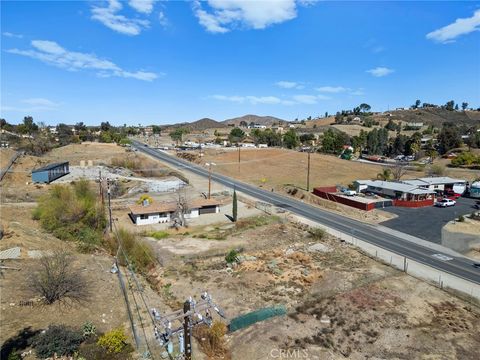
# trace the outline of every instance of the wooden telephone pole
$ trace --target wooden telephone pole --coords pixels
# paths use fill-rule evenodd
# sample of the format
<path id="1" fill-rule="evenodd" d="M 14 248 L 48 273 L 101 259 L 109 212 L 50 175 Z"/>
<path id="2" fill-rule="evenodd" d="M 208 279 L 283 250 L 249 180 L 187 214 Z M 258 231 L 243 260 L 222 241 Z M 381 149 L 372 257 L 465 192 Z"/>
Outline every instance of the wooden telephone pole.
<path id="1" fill-rule="evenodd" d="M 311 153 L 309 150 L 308 154 L 307 163 L 307 192 L 309 192 L 310 186 L 310 159 Z"/>
<path id="2" fill-rule="evenodd" d="M 213 301 L 211 296 L 205 291 L 201 296 L 201 300 L 198 302 L 191 298 L 185 301 L 182 309 L 163 315 L 158 313 L 156 309 L 151 309 L 154 316 L 155 330 L 155 337 L 161 347 L 169 348 L 173 349 L 173 341 L 175 336 L 178 336 L 180 354 L 183 354 L 183 360 L 192 360 L 192 336 L 193 328 L 201 324 L 211 326 L 213 322 L 212 313 L 216 312 L 220 317 L 225 318 L 225 314 Z M 175 321 L 179 321 L 183 324 L 177 327 L 173 326 Z"/>
<path id="3" fill-rule="evenodd" d="M 183 340 L 184 342 L 185 360 L 191 360 L 192 358 L 192 351 L 191 342 L 192 332 L 192 328 L 190 324 L 190 317 L 191 316 L 187 315 L 184 318 L 184 322 L 183 327 L 184 335 Z M 184 314 L 188 314 L 190 312 L 191 308 L 191 303 L 188 299 L 184 304 L 183 310 Z"/>
<path id="4" fill-rule="evenodd" d="M 209 162 L 211 163 L 206 163 L 206 164 L 209 168 L 208 186 L 208 199 L 212 198 L 211 197 L 211 181 L 212 169 L 212 165 L 216 165 L 215 163 Z"/>
<path id="5" fill-rule="evenodd" d="M 107 192 L 108 202 L 109 218 L 109 222 L 110 232 L 112 232 L 113 231 L 112 226 L 112 217 L 111 202 L 111 198 L 110 183 L 108 177 L 107 179 Z"/>

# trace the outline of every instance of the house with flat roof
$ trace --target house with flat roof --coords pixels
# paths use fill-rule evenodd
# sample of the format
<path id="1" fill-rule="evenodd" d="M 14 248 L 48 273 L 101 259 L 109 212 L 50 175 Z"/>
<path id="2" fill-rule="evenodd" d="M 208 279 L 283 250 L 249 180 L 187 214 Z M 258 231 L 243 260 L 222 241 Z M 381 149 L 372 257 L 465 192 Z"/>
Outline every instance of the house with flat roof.
<path id="1" fill-rule="evenodd" d="M 66 162 L 62 162 L 50 164 L 41 168 L 36 169 L 32 170 L 31 178 L 32 176 L 32 182 L 37 183 L 44 183 L 48 184 L 53 181 L 69 173 L 69 163 L 67 160 Z"/>
<path id="2" fill-rule="evenodd" d="M 453 191 L 459 194 L 463 194 L 466 189 L 466 180 L 452 178 L 443 176 L 441 177 L 428 177 L 413 179 L 405 180 L 401 182 L 412 185 L 422 189 L 426 189 L 438 192 Z"/>
<path id="3" fill-rule="evenodd" d="M 136 204 L 129 207 L 129 215 L 134 224 L 139 225 L 148 225 L 162 223 L 168 223 L 172 220 L 173 216 L 177 209 L 177 204 L 174 202 L 162 202 L 150 204 L 148 201 L 142 204 Z M 219 213 L 221 202 L 215 199 L 206 199 L 198 198 L 200 199 L 195 199 L 188 202 L 189 209 L 185 216 L 186 219 L 196 218 L 203 214 Z"/>
<path id="4" fill-rule="evenodd" d="M 358 180 L 354 182 L 358 192 L 369 193 L 373 193 L 393 200 L 394 206 L 413 207 L 417 207 L 430 206 L 434 204 L 436 191 L 420 188 L 417 186 L 403 182 L 376 180 Z"/>

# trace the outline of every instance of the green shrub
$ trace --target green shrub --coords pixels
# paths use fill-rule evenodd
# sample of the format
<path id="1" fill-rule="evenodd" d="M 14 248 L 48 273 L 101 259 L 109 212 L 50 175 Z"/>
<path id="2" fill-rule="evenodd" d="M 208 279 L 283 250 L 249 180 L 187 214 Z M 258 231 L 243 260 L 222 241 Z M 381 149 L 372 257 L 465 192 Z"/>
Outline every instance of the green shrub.
<path id="1" fill-rule="evenodd" d="M 136 234 L 134 234 L 124 229 L 119 229 L 118 234 L 119 239 L 122 247 L 127 256 L 130 263 L 134 268 L 133 270 L 139 270 L 145 272 L 154 264 L 155 255 L 152 249 L 148 244 L 141 241 Z M 126 265 L 126 262 L 122 255 L 120 258 L 122 265 Z"/>
<path id="2" fill-rule="evenodd" d="M 225 259 L 227 263 L 231 263 L 238 262 L 238 258 L 239 252 L 234 249 L 232 249 L 225 257 Z"/>
<path id="3" fill-rule="evenodd" d="M 324 229 L 318 228 L 313 228 L 309 230 L 310 236 L 314 239 L 318 240 L 322 240 L 326 235 L 326 231 Z"/>
<path id="4" fill-rule="evenodd" d="M 154 238 L 158 240 L 160 240 L 169 237 L 170 234 L 168 232 L 164 231 L 155 231 L 150 233 L 149 236 Z"/>
<path id="5" fill-rule="evenodd" d="M 95 325 L 91 322 L 90 321 L 86 321 L 83 326 L 82 328 L 83 332 L 83 337 L 86 338 L 97 335 L 96 334 L 96 329 Z"/>
<path id="6" fill-rule="evenodd" d="M 7 360 L 20 360 L 23 358 L 18 354 L 16 349 L 12 349 L 12 350 L 8 355 Z"/>
<path id="7" fill-rule="evenodd" d="M 129 354 L 134 350 L 129 344 L 119 353 L 110 353 L 104 348 L 100 346 L 95 342 L 93 343 L 83 343 L 80 347 L 78 351 L 78 356 L 77 360 L 83 359 L 88 360 L 102 360 L 106 359 L 111 360 L 129 360 L 133 357 Z"/>
<path id="8" fill-rule="evenodd" d="M 119 353 L 123 351 L 127 345 L 127 336 L 126 336 L 123 328 L 119 327 L 108 332 L 103 335 L 98 339 L 97 344 L 105 349 L 110 353 Z"/>
<path id="9" fill-rule="evenodd" d="M 43 358 L 53 357 L 55 353 L 58 356 L 66 356 L 74 354 L 80 345 L 83 339 L 82 334 L 79 332 L 63 325 L 51 325 L 45 332 L 38 335 L 34 340 L 32 344 L 38 357 Z"/>
<path id="10" fill-rule="evenodd" d="M 102 237 L 102 232 L 106 225 L 106 219 L 105 212 L 98 200 L 96 194 L 90 187 L 89 183 L 85 180 L 81 180 L 69 185 L 56 185 L 46 194 L 39 199 L 37 207 L 32 214 L 33 219 L 39 220 L 42 227 L 60 239 L 67 241 L 78 241 L 80 244 L 79 248 L 84 251 L 90 251 L 100 244 Z"/>
<path id="11" fill-rule="evenodd" d="M 465 220 L 464 216 L 462 215 L 460 215 L 458 219 L 459 222 L 464 222 Z"/>

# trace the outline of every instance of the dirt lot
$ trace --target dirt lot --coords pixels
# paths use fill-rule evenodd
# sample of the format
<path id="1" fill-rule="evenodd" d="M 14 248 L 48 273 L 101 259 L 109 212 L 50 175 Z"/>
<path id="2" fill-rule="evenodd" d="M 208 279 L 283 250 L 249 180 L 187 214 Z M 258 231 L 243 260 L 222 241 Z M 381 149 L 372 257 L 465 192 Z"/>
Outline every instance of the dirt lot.
<path id="1" fill-rule="evenodd" d="M 178 237 L 158 241 L 158 251 L 169 256 L 168 261 L 158 275 L 158 288 L 168 290 L 168 297 L 173 301 L 181 301 L 191 295 L 208 290 L 231 318 L 261 308 L 276 305 L 286 305 L 288 316 L 266 321 L 228 335 L 227 342 L 232 359 L 274 359 L 278 351 L 305 351 L 308 359 L 354 358 L 411 359 L 416 358 L 475 359 L 480 341 L 480 321 L 479 308 L 464 302 L 436 288 L 379 263 L 329 236 L 320 240 L 312 237 L 302 226 L 278 221 L 271 224 L 231 233 L 225 240 L 219 240 L 217 248 L 210 246 L 204 252 L 198 245 L 197 233 L 189 233 L 187 238 Z M 224 258 L 228 246 L 244 248 L 239 266 L 227 267 Z M 191 242 L 190 254 L 170 252 L 172 242 Z"/>
<path id="2" fill-rule="evenodd" d="M 186 299 L 207 290 L 225 311 L 228 319 L 261 308 L 276 305 L 285 305 L 289 315 L 259 323 L 226 336 L 227 356 L 233 359 L 274 359 L 278 351 L 304 351 L 308 359 L 364 358 L 369 357 L 385 359 L 442 358 L 475 359 L 480 341 L 480 321 L 479 308 L 373 260 L 331 236 L 312 235 L 309 229 L 284 217 L 257 216 L 240 220 L 236 226 L 222 224 L 194 227 L 172 233 L 163 240 L 145 239 L 153 246 L 160 263 L 149 275 L 154 290 L 142 279 L 147 303 L 156 305 L 161 314 L 176 309 Z M 125 311 L 116 276 L 108 273 L 113 259 L 103 254 L 77 255 L 75 266 L 88 277 L 92 291 L 91 301 L 81 306 L 65 308 L 38 306 L 19 306 L 19 301 L 32 299 L 24 285 L 29 266 L 38 260 L 26 258 L 9 261 L 9 265 L 21 267 L 22 271 L 7 271 L 1 281 L 2 341 L 28 326 L 38 330 L 52 323 L 64 323 L 77 326 L 91 319 L 101 332 L 123 323 L 128 330 Z M 23 254 L 28 250 L 49 250 L 68 245 L 43 232 L 29 216 L 32 206 L 17 204 L 2 208 L 2 221 L 8 225 L 1 249 L 20 245 Z M 231 248 L 240 249 L 239 264 L 227 267 L 224 256 Z M 153 331 L 147 326 L 146 332 L 150 345 L 154 344 Z M 195 342 L 196 358 L 204 358 Z M 146 310 L 142 309 L 142 317 L 147 320 Z M 155 347 L 154 351 L 157 356 L 162 350 Z"/>
<path id="3" fill-rule="evenodd" d="M 39 228 L 38 223 L 32 220 L 30 215 L 33 208 L 31 205 L 8 205 L 2 204 L 1 218 L 5 231 L 5 235 L 1 241 L 0 249 L 3 250 L 17 246 L 21 248 L 21 258 L 16 260 L 5 260 L 2 265 L 21 268 L 21 271 L 11 270 L 4 270 L 0 281 L 1 305 L 1 316 L 2 322 L 0 336 L 0 344 L 24 328 L 30 327 L 34 330 L 46 328 L 50 324 L 63 324 L 81 327 L 84 322 L 88 320 L 92 321 L 100 331 L 105 331 L 122 324 L 126 324 L 127 319 L 124 304 L 120 301 L 121 297 L 117 277 L 109 272 L 114 258 L 101 254 L 91 255 L 75 254 L 76 261 L 72 265 L 87 278 L 91 295 L 88 302 L 74 306 L 41 305 L 35 295 L 31 293 L 26 281 L 32 268 L 37 267 L 38 259 L 31 258 L 27 255 L 29 251 L 36 250 L 44 253 L 57 249 L 65 249 L 75 253 L 75 246 L 61 241 Z M 33 306 L 21 306 L 19 302 L 33 300 Z"/>
<path id="4" fill-rule="evenodd" d="M 204 162 L 212 161 L 217 164 L 214 170 L 263 187 L 279 189 L 288 183 L 301 187 L 306 187 L 307 154 L 295 151 L 283 149 L 245 149 L 241 148 L 241 162 L 239 167 L 238 160 L 238 151 L 223 151 L 209 150 L 205 151 Z M 374 178 L 382 170 L 377 166 L 352 162 L 321 154 L 311 154 L 310 187 L 342 184 L 347 185 L 360 177 L 364 178 Z"/>
<path id="5" fill-rule="evenodd" d="M 110 166 L 109 172 L 115 171 L 117 167 L 112 165 L 112 160 L 136 162 L 136 166 L 142 166 L 139 173 L 130 170 L 120 169 L 117 175 L 113 174 L 109 177 L 116 177 L 120 174 L 128 173 L 131 177 L 124 179 L 126 188 L 142 187 L 148 179 L 144 181 L 135 181 L 135 175 L 140 177 L 165 178 L 171 177 L 182 176 L 178 173 L 172 173 L 171 169 L 156 162 L 152 166 L 152 162 L 142 155 L 133 152 L 127 153 L 125 148 L 113 144 L 92 143 L 73 144 L 55 149 L 41 157 L 31 156 L 21 156 L 12 167 L 12 172 L 8 173 L 0 184 L 0 198 L 2 202 L 13 202 L 34 201 L 51 186 L 44 184 L 32 184 L 31 179 L 31 170 L 52 163 L 62 161 L 69 161 L 72 168 L 72 174 L 60 179 L 57 183 L 76 179 L 83 175 L 87 178 L 92 178 L 92 172 L 94 172 L 93 180 L 97 178 L 100 164 Z M 91 160 L 93 167 L 79 168 L 80 161 L 84 161 L 86 166 Z M 104 171 L 104 176 L 109 173 Z M 4 156 L 2 152 L 2 162 Z"/>
<path id="6" fill-rule="evenodd" d="M 480 308 L 365 256 L 352 247 L 330 236 L 312 233 L 311 229 L 292 221 L 286 213 L 275 216 L 256 216 L 239 220 L 235 225 L 222 223 L 194 226 L 177 232 L 172 230 L 163 240 L 144 237 L 152 246 L 158 263 L 148 274 L 149 282 L 140 278 L 146 302 L 157 307 L 163 313 L 178 309 L 187 298 L 208 291 L 225 311 L 228 319 L 268 306 L 284 305 L 289 315 L 268 320 L 227 335 L 225 359 L 277 359 L 281 351 L 296 352 L 297 358 L 316 359 L 366 358 L 391 359 L 476 359 L 480 342 Z M 21 247 L 21 259 L 5 261 L 4 265 L 20 267 L 20 271 L 6 270 L 0 280 L 2 329 L 0 343 L 27 327 L 41 329 L 53 323 L 81 326 L 86 320 L 91 320 L 101 332 L 122 324 L 129 330 L 125 307 L 116 276 L 109 272 L 113 259 L 101 252 L 93 255 L 76 254 L 74 266 L 88 278 L 92 295 L 89 302 L 74 307 L 41 306 L 25 285 L 29 270 L 38 260 L 28 257 L 28 250 L 50 251 L 65 246 L 75 252 L 73 244 L 64 243 L 43 231 L 30 217 L 34 203 L 2 204 L 1 219 L 6 233 L 0 244 L 0 251 L 16 246 Z M 270 154 L 269 158 L 259 157 L 262 166 L 282 178 L 259 182 L 263 186 L 282 186 L 296 176 L 284 173 L 299 171 L 298 163 L 305 154 L 267 149 L 251 153 L 244 151 L 245 159 L 257 159 L 261 151 Z M 364 171 L 378 172 L 378 168 L 314 154 L 317 165 L 315 175 L 320 184 L 331 184 L 334 175 L 322 176 L 322 172 L 340 174 L 342 168 L 352 177 L 356 171 L 366 176 Z M 157 359 L 162 351 L 154 343 L 153 329 L 147 325 L 145 333 Z M 238 264 L 226 265 L 225 256 L 232 248 L 240 251 Z M 140 330 L 142 322 L 148 323 L 147 309 L 141 306 L 140 314 L 136 314 L 135 324 Z M 288 172 L 275 167 L 274 155 L 287 157 Z M 130 302 L 143 304 L 130 277 Z M 252 161 L 242 166 L 251 166 L 241 173 L 248 180 L 248 175 L 258 161 Z M 236 165 L 222 165 L 217 159 L 219 170 L 223 168 L 235 175 Z M 194 341 L 195 359 L 205 358 Z M 34 300 L 34 306 L 20 306 L 20 301 Z M 10 181 L 8 191 L 26 191 L 22 186 L 16 190 Z M 38 195 L 45 191 L 45 187 L 38 187 Z"/>

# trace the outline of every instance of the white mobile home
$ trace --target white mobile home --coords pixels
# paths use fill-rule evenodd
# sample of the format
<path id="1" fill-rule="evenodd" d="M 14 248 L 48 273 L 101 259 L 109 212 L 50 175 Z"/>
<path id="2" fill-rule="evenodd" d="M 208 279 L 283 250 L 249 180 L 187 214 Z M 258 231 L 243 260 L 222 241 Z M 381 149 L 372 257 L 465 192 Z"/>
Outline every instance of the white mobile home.
<path id="1" fill-rule="evenodd" d="M 130 210 L 129 215 L 132 221 L 137 225 L 147 225 L 170 222 L 177 208 L 176 203 L 172 202 L 162 202 L 164 203 L 152 204 L 131 205 L 129 209 Z M 216 213 L 220 213 L 220 201 L 213 199 L 196 199 L 189 202 L 189 209 L 184 218 L 196 218 L 203 214 Z"/>

